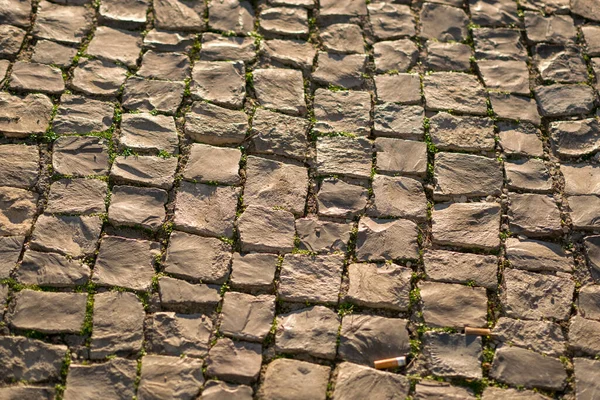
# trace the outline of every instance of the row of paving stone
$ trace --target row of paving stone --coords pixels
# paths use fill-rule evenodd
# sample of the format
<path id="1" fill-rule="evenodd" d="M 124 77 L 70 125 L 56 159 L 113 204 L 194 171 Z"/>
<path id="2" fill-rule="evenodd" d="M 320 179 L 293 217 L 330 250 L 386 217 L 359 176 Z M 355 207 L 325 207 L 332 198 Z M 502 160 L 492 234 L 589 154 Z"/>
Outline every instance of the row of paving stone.
<path id="1" fill-rule="evenodd" d="M 0 5 L 3 85 L 0 127 L 7 143 L 0 145 L 2 284 L 0 294 L 7 299 L 4 343 L 0 348 L 6 382 L 60 382 L 55 394 L 69 398 L 194 398 L 202 389 L 202 398 L 324 398 L 396 397 L 475 396 L 471 389 L 423 379 L 413 388 L 407 376 L 431 375 L 439 379 L 481 381 L 592 398 L 596 392 L 600 291 L 592 279 L 600 272 L 600 236 L 594 236 L 599 214 L 599 168 L 592 157 L 600 143 L 596 106 L 600 26 L 590 21 L 598 7 L 592 1 L 516 2 L 444 1 L 412 5 L 374 2 L 278 0 L 262 4 L 214 0 L 208 4 L 178 0 L 33 3 L 12 0 Z M 375 359 L 410 353 L 416 361 L 394 375 L 369 369 Z M 14 385 L 0 389 L 9 398 L 54 397 L 55 389 Z M 546 398 L 537 393 L 489 386 L 482 398 Z M 494 322 L 494 341 L 461 335 L 464 325 L 482 327 Z M 571 239 L 581 246 L 570 253 L 560 247 Z M 67 344 L 75 363 L 64 371 Z M 23 337 L 44 335 L 51 344 Z"/>

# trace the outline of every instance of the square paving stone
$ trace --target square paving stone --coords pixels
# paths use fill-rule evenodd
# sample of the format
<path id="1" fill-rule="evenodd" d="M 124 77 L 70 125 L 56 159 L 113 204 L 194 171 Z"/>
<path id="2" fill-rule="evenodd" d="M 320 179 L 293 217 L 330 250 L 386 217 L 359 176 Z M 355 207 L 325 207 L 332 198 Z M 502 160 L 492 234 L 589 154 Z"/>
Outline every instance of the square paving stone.
<path id="1" fill-rule="evenodd" d="M 30 25 L 31 21 L 30 17 L 31 11 L 31 2 L 28 0 L 18 0 L 3 3 L 0 9 L 0 23 L 5 24 L 9 24 L 18 26 L 26 28 Z"/>
<path id="2" fill-rule="evenodd" d="M 273 109 L 285 113 L 293 115 L 304 115 L 306 112 L 306 106 L 304 98 L 304 90 L 302 72 L 297 70 L 274 68 L 268 69 L 257 69 L 252 72 L 253 78 L 253 85 L 259 104 L 268 109 Z"/>
<path id="3" fill-rule="evenodd" d="M 567 254 L 560 245 L 553 243 L 534 240 L 523 240 L 515 238 L 508 238 L 506 241 L 506 257 L 512 267 L 525 270 L 534 271 L 555 271 L 570 272 L 574 269 L 573 258 Z"/>
<path id="4" fill-rule="evenodd" d="M 441 245 L 445 245 L 469 248 L 478 248 L 488 250 L 492 250 L 498 248 L 500 241 L 498 236 L 500 224 L 500 209 L 499 205 L 492 203 L 459 203 L 447 204 L 435 205 L 433 212 L 432 235 L 433 242 Z"/>
<path id="5" fill-rule="evenodd" d="M 571 306 L 575 285 L 569 274 L 559 272 L 554 276 L 512 269 L 506 269 L 504 273 L 504 289 L 501 296 L 504 309 L 508 317 L 527 319 L 553 318 L 559 321 L 569 319 Z"/>
<path id="6" fill-rule="evenodd" d="M 378 40 L 386 40 L 409 36 L 414 36 L 416 32 L 415 27 L 415 20 L 409 6 L 396 4 L 391 3 L 375 3 L 367 5 L 370 20 L 373 33 Z"/>
<path id="7" fill-rule="evenodd" d="M 440 111 L 451 110 L 458 112 L 479 115 L 486 115 L 487 111 L 485 90 L 475 76 L 462 73 L 439 72 L 424 76 L 423 81 L 424 86 L 423 88 L 427 109 Z"/>
<path id="8" fill-rule="evenodd" d="M 31 239 L 31 248 L 43 251 L 57 252 L 64 255 L 77 258 L 91 255 L 95 252 L 102 228 L 102 220 L 97 216 L 53 216 L 44 214 L 39 217 L 36 223 Z"/>
<path id="9" fill-rule="evenodd" d="M 487 28 L 476 28 L 472 30 L 475 48 L 475 56 L 479 59 L 500 59 L 525 60 L 527 56 L 527 52 L 521 40 L 521 33 L 518 29 L 504 28 L 495 29 Z"/>
<path id="10" fill-rule="evenodd" d="M 117 156 L 114 161 L 111 169 L 110 176 L 116 183 L 121 183 L 157 187 L 162 189 L 169 190 L 173 187 L 178 161 L 177 157 L 140 156 Z"/>
<path id="11" fill-rule="evenodd" d="M 487 303 L 488 301 L 485 288 L 469 287 L 458 284 L 454 284 L 431 282 L 421 282 L 419 286 L 421 298 L 423 302 L 423 316 L 427 326 L 440 328 L 449 327 L 457 329 L 461 329 L 466 326 L 477 327 L 485 327 L 487 324 Z"/>
<path id="12" fill-rule="evenodd" d="M 54 149 L 52 162 L 53 170 L 58 174 L 70 176 L 77 176 L 104 175 L 108 173 L 108 145 L 106 139 L 96 137 L 74 136 L 68 137 L 60 137 L 54 142 L 53 149 Z"/>
<path id="13" fill-rule="evenodd" d="M 314 110 L 316 120 L 314 130 L 319 133 L 338 133 L 343 132 L 363 136 L 368 136 L 371 128 L 370 114 L 371 106 L 371 96 L 368 92 L 356 91 L 334 91 L 323 89 L 317 89 L 315 93 Z"/>
<path id="14" fill-rule="evenodd" d="M 9 88 L 16 91 L 33 91 L 54 94 L 60 94 L 65 88 L 61 70 L 59 68 L 50 66 L 44 64 L 20 61 L 14 63 L 9 84 Z"/>
<path id="15" fill-rule="evenodd" d="M 588 78 L 587 75 L 587 68 L 584 60 L 575 46 L 552 45 L 544 44 L 537 44 L 534 49 L 534 59 L 536 63 L 542 79 L 548 81 L 554 81 L 562 83 L 569 83 L 586 82 Z"/>
<path id="16" fill-rule="evenodd" d="M 370 140 L 363 138 L 356 138 L 341 136 L 333 137 L 319 137 L 317 140 L 317 155 L 316 164 L 318 175 L 341 175 L 354 178 L 362 178 L 366 179 L 370 177 L 371 171 L 373 147 Z"/>
<path id="17" fill-rule="evenodd" d="M 203 361 L 190 358 L 173 357 L 158 355 L 150 355 L 142 357 L 141 366 L 140 378 L 137 396 L 140 400 L 173 398 L 188 399 L 196 398 L 199 394 L 201 387 L 204 382 L 204 378 L 202 372 L 202 367 Z"/>
<path id="18" fill-rule="evenodd" d="M 350 218 L 360 214 L 367 204 L 368 198 L 368 190 L 362 186 L 350 184 L 338 179 L 323 179 L 318 192 L 317 196 L 318 214 L 321 216 Z"/>
<path id="19" fill-rule="evenodd" d="M 418 231 L 417 225 L 411 221 L 403 219 L 373 219 L 368 217 L 364 217 L 359 221 L 356 248 L 356 256 L 359 261 L 376 261 L 406 259 L 414 259 L 418 258 L 418 243 L 417 239 Z"/>
<path id="20" fill-rule="evenodd" d="M 0 55 L 6 57 L 14 57 L 20 50 L 24 39 L 27 33 L 26 31 L 20 28 L 14 26 L 8 25 L 2 25 L 0 28 L 0 42 L 2 45 L 2 49 L 0 49 Z"/>
<path id="21" fill-rule="evenodd" d="M 586 285 L 580 289 L 578 299 L 576 303 L 578 308 L 578 311 L 581 316 L 585 318 L 592 319 L 600 321 L 600 285 Z"/>
<path id="22" fill-rule="evenodd" d="M 351 314 L 343 317 L 340 335 L 340 341 L 338 355 L 340 359 L 363 365 L 372 366 L 374 361 L 397 356 L 408 352 L 410 347 L 408 332 L 406 328 L 408 321 L 404 319 L 355 314 Z"/>
<path id="23" fill-rule="evenodd" d="M 392 102 L 402 104 L 421 104 L 421 82 L 418 74 L 400 73 L 399 74 L 385 75 L 376 75 L 374 79 L 377 96 L 377 100 L 381 102 Z M 401 91 L 396 89 L 400 87 L 404 88 Z"/>
<path id="24" fill-rule="evenodd" d="M 470 8 L 472 19 L 474 23 L 483 26 L 496 26 L 519 25 L 521 24 L 517 10 L 517 4 L 510 0 L 492 1 L 494 0 L 470 0 Z"/>
<path id="25" fill-rule="evenodd" d="M 163 264 L 166 272 L 174 276 L 203 282 L 218 283 L 223 283 L 229 274 L 229 267 L 231 260 L 231 246 L 216 238 L 207 238 L 178 231 L 173 231 L 170 237 L 165 259 Z"/>
<path id="26" fill-rule="evenodd" d="M 135 32 L 112 28 L 103 26 L 99 26 L 96 30 L 93 37 L 86 50 L 86 54 L 116 62 L 120 62 L 131 68 L 135 67 L 140 54 L 142 42 L 142 37 L 139 33 Z"/>
<path id="27" fill-rule="evenodd" d="M 0 131 L 5 136 L 11 138 L 23 138 L 33 134 L 41 134 L 46 132 L 51 115 L 53 107 L 51 100 L 45 95 L 41 94 L 29 94 L 25 96 L 12 95 L 6 92 L 0 92 Z"/>
<path id="28" fill-rule="evenodd" d="M 367 215 L 375 217 L 382 217 L 386 218 L 393 217 L 406 218 L 421 221 L 425 220 L 426 216 L 427 199 L 421 182 L 407 177 L 393 177 L 376 174 L 373 180 L 372 187 L 373 191 L 371 204 L 367 210 Z"/>
<path id="29" fill-rule="evenodd" d="M 411 279 L 412 271 L 411 269 L 392 264 L 358 263 L 348 265 L 349 288 L 345 300 L 351 303 L 366 307 L 388 309 L 399 311 L 408 311 L 409 305 L 409 293 L 411 289 Z"/>
<path id="30" fill-rule="evenodd" d="M 191 357 L 203 357 L 207 355 L 209 347 L 209 342 L 213 326 L 211 320 L 208 316 L 200 314 L 177 314 L 173 312 L 159 312 L 153 314 L 145 323 L 145 347 L 149 352 L 167 355 L 178 356 L 185 355 Z"/>
<path id="31" fill-rule="evenodd" d="M 380 172 L 407 175 L 415 175 L 421 177 L 425 176 L 427 168 L 427 148 L 426 143 L 422 142 L 390 138 L 377 138 L 375 141 L 375 148 L 377 160 L 377 170 Z"/>
<path id="32" fill-rule="evenodd" d="M 185 133 L 195 141 L 215 145 L 240 144 L 244 141 L 248 127 L 248 116 L 242 111 L 234 111 L 207 103 L 201 102 L 197 102 L 193 104 L 190 112 L 186 114 Z"/>
<path id="33" fill-rule="evenodd" d="M 291 400 L 316 399 L 324 398 L 326 395 L 330 371 L 330 367 L 297 360 L 287 359 L 276 359 L 267 366 L 264 377 L 264 381 L 260 389 L 260 397 L 266 399 L 281 399 L 283 398 Z"/>
<path id="34" fill-rule="evenodd" d="M 71 84 L 74 89 L 88 95 L 95 96 L 116 96 L 127 77 L 127 69 L 123 66 L 107 60 L 82 58 L 73 71 L 73 76 Z"/>
<path id="35" fill-rule="evenodd" d="M 509 94 L 490 92 L 489 95 L 490 101 L 494 112 L 500 120 L 512 120 L 520 122 L 527 122 L 536 125 L 540 124 L 541 120 L 536 101 L 532 98 Z"/>
<path id="36" fill-rule="evenodd" d="M 106 182 L 98 179 L 88 179 L 78 178 L 76 179 L 61 179 L 51 184 L 45 211 L 51 214 L 94 214 L 106 212 L 106 208 L 105 201 L 108 188 Z"/>
<path id="37" fill-rule="evenodd" d="M 328 51 L 342 53 L 364 53 L 364 40 L 362 31 L 360 26 L 355 24 L 334 23 L 320 29 L 320 37 L 323 42 L 323 47 Z"/>
<path id="38" fill-rule="evenodd" d="M 195 184 L 183 181 L 176 195 L 174 223 L 176 228 L 187 232 L 210 236 L 220 236 L 231 237 L 233 233 L 233 226 L 240 189 L 233 187 L 216 186 L 199 183 Z"/>
<path id="39" fill-rule="evenodd" d="M 500 317 L 493 330 L 494 340 L 500 346 L 508 345 L 525 348 L 547 355 L 555 357 L 563 355 L 566 350 L 566 339 L 560 326 L 556 323 L 548 321 L 532 321 Z"/>
<path id="40" fill-rule="evenodd" d="M 600 207 L 600 197 L 595 195 L 591 195 L 587 196 L 572 196 L 568 198 L 569 206 L 571 212 L 572 224 L 575 229 L 582 229 L 593 230 L 598 228 L 600 224 Z"/>
<path id="41" fill-rule="evenodd" d="M 309 33 L 308 15 L 306 9 L 293 7 L 270 7 L 262 10 L 259 14 L 259 23 L 261 31 L 268 36 L 279 36 L 306 37 Z"/>
<path id="42" fill-rule="evenodd" d="M 424 109 L 420 106 L 407 106 L 390 103 L 379 104 L 374 106 L 374 127 L 373 132 L 375 137 L 394 137 L 406 139 L 422 140 L 424 133 L 423 118 L 424 120 Z"/>
<path id="43" fill-rule="evenodd" d="M 482 343 L 480 337 L 442 332 L 425 332 L 423 338 L 425 355 L 429 369 L 433 375 L 445 378 L 455 378 L 478 379 L 482 379 L 481 359 L 482 361 Z"/>
<path id="44" fill-rule="evenodd" d="M 53 40 L 59 42 L 78 44 L 83 40 L 92 24 L 93 12 L 91 8 L 76 6 L 71 6 L 56 4 L 45 1 L 41 1 L 38 7 L 33 30 L 33 36 L 37 38 Z"/>
<path id="45" fill-rule="evenodd" d="M 597 152 L 600 148 L 600 125 L 597 120 L 593 118 L 589 118 L 581 121 L 568 121 L 552 122 L 549 129 L 551 137 L 551 141 L 554 150 L 559 156 L 572 157 L 576 157 Z"/>
<path id="46" fill-rule="evenodd" d="M 48 65 L 53 64 L 62 67 L 70 67 L 71 64 L 78 50 L 72 47 L 47 40 L 38 40 L 34 48 L 34 52 L 31 58 L 31 61 Z"/>
<path id="47" fill-rule="evenodd" d="M 126 147 L 136 151 L 157 153 L 164 150 L 171 154 L 177 154 L 179 151 L 177 131 L 173 117 L 161 115 L 142 114 L 124 114 L 122 118 L 120 142 L 120 147 Z"/>
<path id="48" fill-rule="evenodd" d="M 600 56 L 600 26 L 590 25 L 584 25 L 581 29 L 587 45 L 587 54 L 590 56 Z"/>
<path id="49" fill-rule="evenodd" d="M 10 336 L 6 335 L 0 337 L 0 357 L 3 367 L 0 373 L 0 379 L 4 382 L 17 381 L 24 380 L 31 383 L 59 379 L 65 356 L 68 350 L 67 346 L 61 345 L 49 344 L 39 340 L 31 339 L 19 336 Z M 13 399 L 21 399 L 22 397 L 17 397 Z"/>
<path id="50" fill-rule="evenodd" d="M 215 400 L 233 398 L 240 400 L 253 400 L 253 390 L 250 386 L 233 384 L 215 380 L 208 380 L 205 385 L 201 396 L 197 399 L 204 400 Z"/>
<path id="51" fill-rule="evenodd" d="M 554 43 L 562 43 L 575 42 L 577 35 L 577 30 L 574 24 L 573 18 L 569 15 L 551 15 L 545 16 L 539 13 L 526 11 L 524 18 L 526 31 L 528 41 L 535 43 L 539 42 Z"/>
<path id="52" fill-rule="evenodd" d="M 566 384 L 567 374 L 562 363 L 559 359 L 545 356 L 528 350 L 515 347 L 502 347 L 496 351 L 490 372 L 490 376 L 498 381 L 515 386 L 521 386 L 527 388 L 538 388 L 553 391 L 559 391 L 563 390 Z M 535 365 L 537 368 L 530 368 Z"/>
<path id="53" fill-rule="evenodd" d="M 150 112 L 154 110 L 171 115 L 175 113 L 182 100 L 185 87 L 184 82 L 175 82 L 144 79 L 136 76 L 132 76 L 125 82 L 122 100 L 122 106 L 127 110 L 138 110 L 144 112 Z"/>
<path id="54" fill-rule="evenodd" d="M 473 390 L 461 387 L 453 386 L 449 383 L 424 379 L 415 385 L 415 394 L 414 398 L 417 400 L 424 400 L 439 397 L 453 399 L 466 399 L 470 400 L 478 398 L 474 394 Z"/>
<path id="55" fill-rule="evenodd" d="M 172 278 L 167 276 L 160 277 L 158 282 L 161 305 L 163 310 L 183 313 L 188 314 L 201 312 L 202 313 L 212 313 L 221 299 L 219 292 L 220 287 L 216 285 L 196 284 L 192 284 L 182 280 Z"/>
<path id="56" fill-rule="evenodd" d="M 238 383 L 250 384 L 258 379 L 261 368 L 262 357 L 261 344 L 239 341 L 235 342 L 228 338 L 220 338 L 212 348 L 210 349 L 206 363 L 207 368 L 206 375 L 219 378 L 221 380 Z"/>
<path id="57" fill-rule="evenodd" d="M 281 268 L 278 291 L 278 297 L 284 301 L 332 304 L 336 304 L 338 300 L 338 293 L 340 289 L 343 265 L 343 256 L 338 254 L 326 255 L 320 255 L 288 254 L 284 258 Z"/>
<path id="58" fill-rule="evenodd" d="M 354 54 L 347 55 L 323 52 L 318 52 L 318 66 L 311 76 L 317 82 L 326 85 L 330 85 L 337 86 L 348 89 L 356 88 L 362 85 L 364 80 L 363 75 L 366 70 L 366 64 L 367 60 L 366 55 Z"/>
<path id="59" fill-rule="evenodd" d="M 504 178 L 501 166 L 497 160 L 483 156 L 443 152 L 435 154 L 434 175 L 435 179 L 434 200 L 442 200 L 460 196 L 473 197 L 481 197 L 489 195 L 499 195 L 501 191 Z"/>
<path id="60" fill-rule="evenodd" d="M 214 33 L 206 32 L 202 35 L 200 55 L 200 60 L 205 61 L 218 61 L 235 60 L 249 62 L 256 58 L 256 46 L 253 37 L 224 36 Z"/>
<path id="61" fill-rule="evenodd" d="M 324 17 L 341 16 L 367 16 L 367 8 L 366 3 L 359 0 L 345 0 L 341 1 L 337 0 L 323 0 L 320 4 L 320 16 Z"/>
<path id="62" fill-rule="evenodd" d="M 595 2 L 587 0 L 575 0 L 572 5 L 572 9 L 573 13 L 577 15 L 582 17 L 586 17 L 600 23 L 600 17 L 597 15 L 600 10 Z"/>
<path id="63" fill-rule="evenodd" d="M 457 116 L 444 112 L 440 112 L 429 119 L 430 125 L 430 135 L 433 143 L 439 150 L 470 151 L 493 151 L 495 144 L 494 122 L 489 118 L 465 116 Z"/>
<path id="64" fill-rule="evenodd" d="M 553 117 L 569 116 L 588 113 L 592 111 L 595 99 L 593 89 L 589 86 L 582 84 L 554 84 L 549 86 L 539 86 L 534 91 L 537 102 L 542 116 Z"/>
<path id="65" fill-rule="evenodd" d="M 312 306 L 312 307 L 301 309 L 284 314 L 280 314 L 277 318 L 277 328 L 275 332 L 275 349 L 277 352 L 290 354 L 307 354 L 315 357 L 329 360 L 333 360 L 336 355 L 336 343 L 338 330 L 340 326 L 340 319 L 336 312 L 323 306 Z"/>
<path id="66" fill-rule="evenodd" d="M 251 205 L 257 205 L 267 207 L 275 207 L 289 211 L 296 215 L 302 215 L 304 212 L 308 190 L 308 172 L 305 167 L 252 156 L 247 156 L 246 177 L 244 192 L 244 204 Z"/>
<path id="67" fill-rule="evenodd" d="M 296 220 L 296 225 L 297 235 L 300 242 L 299 247 L 314 253 L 345 252 L 347 248 L 346 244 L 349 241 L 353 225 L 348 223 L 340 223 L 318 219 L 310 217 Z"/>
<path id="68" fill-rule="evenodd" d="M 223 0 L 209 4 L 208 11 L 208 24 L 210 28 L 226 32 L 234 32 L 241 35 L 247 34 L 254 29 L 254 10 L 252 5 L 249 1 L 241 0 Z"/>
<path id="69" fill-rule="evenodd" d="M 518 125 L 510 123 L 501 123 L 498 124 L 499 133 L 498 133 L 500 144 L 505 154 L 510 155 L 521 155 L 537 157 L 543 157 L 543 146 L 539 136 L 542 133 L 534 126 L 527 123 L 522 123 Z"/>
<path id="70" fill-rule="evenodd" d="M 271 292 L 273 289 L 273 282 L 278 263 L 278 256 L 275 254 L 264 254 L 252 253 L 246 254 L 234 253 L 232 260 L 230 283 L 234 289 L 251 290 L 258 290 Z"/>
<path id="71" fill-rule="evenodd" d="M 0 187 L 0 235 L 4 236 L 23 235 L 28 235 L 33 223 L 33 218 L 36 213 L 38 194 L 27 190 L 7 187 Z"/>
<path id="72" fill-rule="evenodd" d="M 206 24 L 204 17 L 206 10 L 206 3 L 190 0 L 158 0 L 153 5 L 154 14 L 156 27 L 167 30 L 172 30 L 191 31 L 196 32 L 201 31 L 205 28 Z"/>
<path id="73" fill-rule="evenodd" d="M 600 322 L 584 318 L 578 315 L 576 315 L 571 318 L 569 328 L 569 341 L 568 346 L 570 350 L 576 354 L 580 354 L 594 357 L 600 351 L 599 339 L 600 326 Z"/>
<path id="74" fill-rule="evenodd" d="M 135 294 L 127 292 L 107 292 L 94 295 L 93 326 L 90 348 L 90 358 L 98 360 L 103 359 L 110 355 L 117 354 L 127 355 L 134 354 L 140 351 L 142 347 L 145 312 L 142 304 Z"/>
<path id="75" fill-rule="evenodd" d="M 295 68 L 299 68 L 308 71 L 312 68 L 313 62 L 316 55 L 317 49 L 309 42 L 297 40 L 287 40 L 274 39 L 262 41 L 260 51 L 262 56 L 275 62 Z"/>
<path id="76" fill-rule="evenodd" d="M 378 371 L 368 367 L 356 365 L 347 362 L 339 364 L 337 371 L 337 378 L 333 398 L 338 399 L 367 398 L 379 398 L 381 399 L 407 396 L 410 389 L 410 385 L 409 381 L 405 376 L 388 372 Z"/>
<path id="77" fill-rule="evenodd" d="M 67 376 L 66 385 L 67 387 L 64 393 L 64 400 L 92 400 L 100 397 L 123 400 L 132 398 L 135 393 L 135 385 L 137 364 L 135 360 L 129 360 L 121 358 L 115 358 L 104 363 L 85 365 L 71 365 Z"/>
<path id="78" fill-rule="evenodd" d="M 414 67 L 417 61 L 418 55 L 418 49 L 415 43 L 408 39 L 400 39 L 402 40 L 388 41 L 384 41 L 373 44 L 374 59 L 377 73 L 385 73 L 389 71 L 406 72 Z"/>
<path id="79" fill-rule="evenodd" d="M 552 179 L 543 161 L 536 159 L 524 159 L 513 161 L 505 161 L 504 165 L 506 174 L 507 185 L 509 189 L 525 190 L 529 191 L 546 193 L 552 191 Z"/>
<path id="80" fill-rule="evenodd" d="M 497 288 L 498 280 L 497 276 L 498 266 L 498 260 L 497 256 L 482 255 L 442 250 L 433 250 L 425 253 L 423 259 L 426 274 L 429 279 L 433 281 L 452 283 L 472 284 L 493 290 Z"/>
<path id="81" fill-rule="evenodd" d="M 133 290 L 145 291 L 151 288 L 151 280 L 154 275 L 154 262 L 155 256 L 159 254 L 160 247 L 158 243 L 145 240 L 132 239 L 114 236 L 105 236 L 101 242 L 93 273 L 92 281 L 101 286 L 114 286 L 132 289 Z"/>
<path id="82" fill-rule="evenodd" d="M 23 330 L 32 330 L 47 334 L 68 333 L 79 333 L 82 328 L 86 312 L 87 293 L 64 293 L 44 292 L 25 289 L 14 295 L 14 308 L 7 316 L 7 318 L 13 328 Z"/>
<path id="83" fill-rule="evenodd" d="M 424 3 L 419 16 L 419 20 L 422 25 L 421 36 L 426 39 L 435 39 L 442 42 L 453 41 L 461 41 L 466 39 L 468 32 L 467 27 L 469 20 L 465 12 L 459 8 L 453 7 L 447 5 L 430 3 Z"/>
<path id="84" fill-rule="evenodd" d="M 24 255 L 21 265 L 15 273 L 15 278 L 20 283 L 27 285 L 33 285 L 53 287 L 71 287 L 84 285 L 88 282 L 91 272 L 89 266 L 78 260 L 55 253 L 49 253 L 27 250 Z"/>
<path id="85" fill-rule="evenodd" d="M 109 222 L 116 226 L 121 226 L 140 227 L 154 231 L 158 230 L 162 225 L 166 217 L 165 205 L 168 199 L 168 193 L 162 189 L 137 187 L 133 186 L 114 186 L 112 191 L 111 202 L 108 212 Z"/>
<path id="86" fill-rule="evenodd" d="M 565 193 L 573 195 L 600 194 L 600 174 L 598 173 L 599 167 L 595 165 L 583 164 L 570 164 L 572 165 L 562 164 L 561 168 L 565 181 Z"/>
<path id="87" fill-rule="evenodd" d="M 510 230 L 515 233 L 535 237 L 559 236 L 562 232 L 561 214 L 553 198 L 549 195 L 524 193 L 526 194 L 510 193 L 509 198 L 509 210 Z"/>
<path id="88" fill-rule="evenodd" d="M 192 72 L 191 94 L 196 99 L 207 100 L 216 104 L 224 106 L 238 109 L 242 108 L 246 94 L 245 87 L 246 83 L 245 78 L 245 68 L 243 62 L 223 62 L 199 61 L 194 64 Z"/>
<path id="89" fill-rule="evenodd" d="M 285 115 L 260 108 L 257 108 L 252 120 L 252 142 L 253 146 L 250 150 L 252 153 L 277 155 L 304 161 L 307 156 L 308 146 L 308 141 L 307 136 L 309 127 L 309 123 L 304 119 Z"/>
<path id="90" fill-rule="evenodd" d="M 577 397 L 583 400 L 593 400 L 600 392 L 600 388 L 598 382 L 597 377 L 600 372 L 600 361 L 596 360 L 591 360 L 583 358 L 574 358 L 574 359 L 576 394 Z"/>
<path id="91" fill-rule="evenodd" d="M 290 212 L 284 210 L 265 207 L 257 205 L 250 205 L 244 211 L 237 221 L 240 237 L 242 251 L 247 252 L 251 251 L 262 252 L 287 253 L 293 250 L 295 234 L 294 219 L 294 215 Z"/>
<path id="92" fill-rule="evenodd" d="M 100 21 L 108 25 L 112 24 L 127 29 L 134 29 L 144 27 L 147 21 L 147 13 L 149 5 L 149 0 L 127 0 L 123 1 L 119 0 L 106 0 L 99 6 Z"/>
<path id="93" fill-rule="evenodd" d="M 137 73 L 141 76 L 146 78 L 167 80 L 174 81 L 182 81 L 189 77 L 190 70 L 189 65 L 189 59 L 187 55 L 182 53 L 161 53 L 150 50 L 144 54 L 141 66 Z"/>
<path id="94" fill-rule="evenodd" d="M 585 238 L 584 243 L 588 264 L 592 272 L 592 276 L 596 277 L 597 275 L 600 276 L 600 236 L 590 236 Z"/>
<path id="95" fill-rule="evenodd" d="M 269 295 L 261 295 L 255 296 L 248 294 L 236 292 L 227 292 L 224 296 L 222 311 L 222 320 L 219 330 L 225 335 L 241 340 L 262 342 L 270 331 L 275 315 L 275 296 Z"/>
<path id="96" fill-rule="evenodd" d="M 529 80 L 529 72 L 528 67 L 525 61 L 515 60 L 478 60 L 477 65 L 485 84 L 488 89 L 511 93 L 526 95 L 530 95 Z"/>
<path id="97" fill-rule="evenodd" d="M 22 236 L 4 236 L 0 238 L 0 279 L 9 278 L 10 274 L 15 267 L 20 256 L 25 238 Z"/>
<path id="98" fill-rule="evenodd" d="M 426 42 L 427 56 L 425 63 L 428 69 L 434 71 L 457 71 L 468 72 L 471 68 L 470 58 L 472 57 L 472 48 L 465 44 L 453 42 L 449 43 L 431 41 Z"/>
<path id="99" fill-rule="evenodd" d="M 52 129 L 57 133 L 62 134 L 84 134 L 92 132 L 103 132 L 108 130 L 111 126 L 113 122 L 114 104 L 71 94 L 63 94 L 55 117 L 54 117 Z"/>
<path id="100" fill-rule="evenodd" d="M 4 144 L 0 146 L 0 185 L 15 187 L 26 189 L 32 188 L 37 182 L 40 168 L 40 156 L 38 147 L 34 145 L 8 144 Z"/>

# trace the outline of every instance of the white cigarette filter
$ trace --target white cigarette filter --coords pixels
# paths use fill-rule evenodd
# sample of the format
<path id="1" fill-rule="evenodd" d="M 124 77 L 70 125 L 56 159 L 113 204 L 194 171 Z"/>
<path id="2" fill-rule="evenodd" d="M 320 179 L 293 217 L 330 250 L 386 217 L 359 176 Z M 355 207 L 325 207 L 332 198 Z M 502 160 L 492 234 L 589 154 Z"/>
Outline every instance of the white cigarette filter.
<path id="1" fill-rule="evenodd" d="M 385 369 L 392 368 L 401 367 L 406 365 L 406 357 L 404 356 L 400 356 L 398 357 L 380 360 L 375 361 L 373 366 L 377 369 Z"/>

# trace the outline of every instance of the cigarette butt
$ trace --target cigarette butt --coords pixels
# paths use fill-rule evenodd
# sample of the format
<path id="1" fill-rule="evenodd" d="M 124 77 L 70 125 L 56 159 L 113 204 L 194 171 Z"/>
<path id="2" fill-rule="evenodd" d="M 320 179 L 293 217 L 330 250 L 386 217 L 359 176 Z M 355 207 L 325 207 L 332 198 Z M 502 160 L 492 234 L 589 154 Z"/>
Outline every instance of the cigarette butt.
<path id="1" fill-rule="evenodd" d="M 390 368 L 401 367 L 406 365 L 406 357 L 402 356 L 398 357 L 386 359 L 374 361 L 374 367 L 377 369 L 385 369 Z"/>
<path id="2" fill-rule="evenodd" d="M 479 328 L 465 327 L 463 332 L 467 335 L 484 336 L 489 336 L 492 334 L 491 329 L 487 328 Z"/>

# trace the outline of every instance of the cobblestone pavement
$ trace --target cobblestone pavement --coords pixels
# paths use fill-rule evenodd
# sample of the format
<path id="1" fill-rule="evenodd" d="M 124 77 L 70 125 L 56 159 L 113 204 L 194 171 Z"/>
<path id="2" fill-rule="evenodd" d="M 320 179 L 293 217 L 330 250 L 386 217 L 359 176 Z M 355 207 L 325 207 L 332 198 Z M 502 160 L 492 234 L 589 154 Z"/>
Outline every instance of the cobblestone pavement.
<path id="1" fill-rule="evenodd" d="M 342 0 L 268 0 L 261 2 L 230 0 L 0 0 L 0 399 L 406 399 L 600 399 L 600 111 L 600 2 L 596 0 L 441 0 L 429 2 Z M 373 369 L 374 360 L 406 355 L 408 366 L 384 371 Z M 465 335 L 464 327 L 491 328 L 492 336 Z"/>

